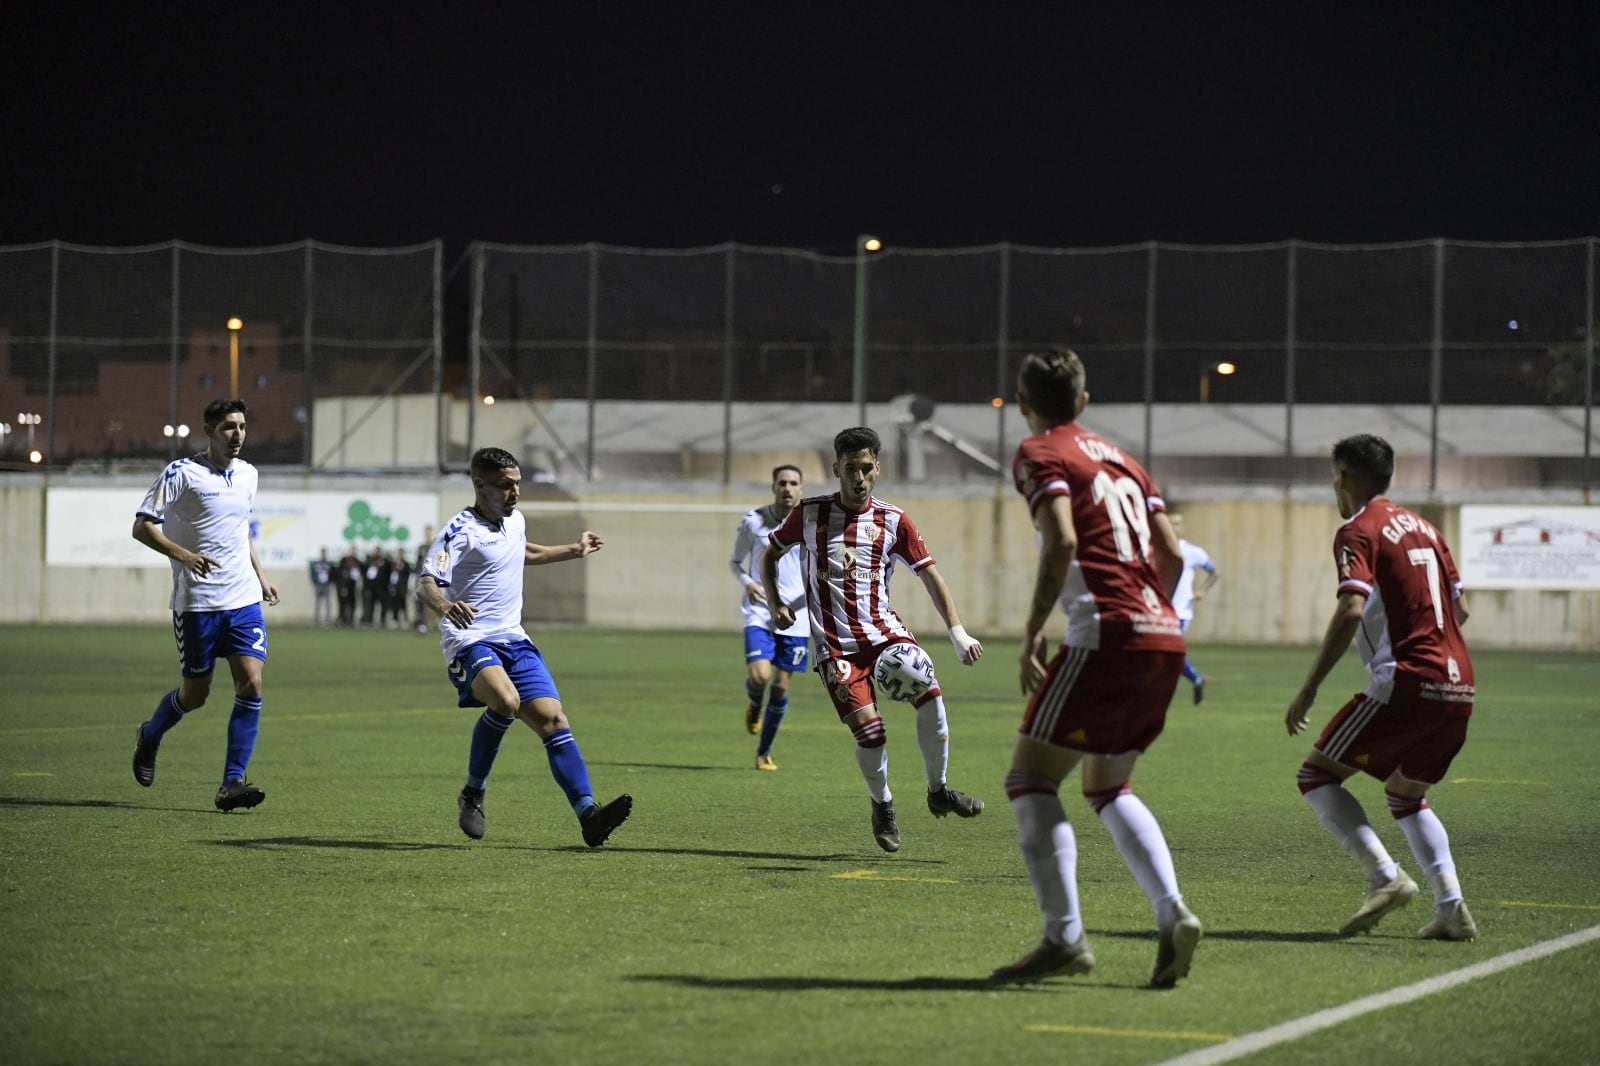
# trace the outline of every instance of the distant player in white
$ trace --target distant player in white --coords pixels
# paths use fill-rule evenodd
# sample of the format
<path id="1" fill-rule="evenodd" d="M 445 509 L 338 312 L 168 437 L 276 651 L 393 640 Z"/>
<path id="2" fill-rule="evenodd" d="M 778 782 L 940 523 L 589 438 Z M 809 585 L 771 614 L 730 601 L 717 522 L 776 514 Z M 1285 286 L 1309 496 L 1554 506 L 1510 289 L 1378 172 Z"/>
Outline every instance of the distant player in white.
<path id="1" fill-rule="evenodd" d="M 1181 513 L 1169 513 L 1169 519 L 1178 537 L 1183 560 L 1183 571 L 1172 597 L 1172 603 L 1185 633 L 1194 616 L 1196 606 L 1216 583 L 1220 577 L 1213 561 L 1205 549 L 1182 538 L 1183 520 Z M 1206 679 L 1192 664 L 1186 655 L 1181 675 L 1192 683 L 1194 705 L 1200 704 L 1204 698 Z"/>
<path id="2" fill-rule="evenodd" d="M 769 752 L 787 709 L 791 676 L 807 670 L 809 619 L 805 605 L 806 592 L 797 546 L 780 558 L 778 566 L 778 594 L 796 615 L 790 625 L 780 628 L 773 621 L 760 571 L 760 560 L 772 531 L 778 528 L 801 497 L 804 476 L 798 467 L 784 463 L 773 470 L 773 503 L 748 512 L 737 526 L 729 566 L 742 591 L 741 604 L 747 672 L 745 722 L 748 733 L 760 732 L 755 762 L 758 770 L 775 771 L 777 767 Z M 766 702 L 765 718 L 761 715 L 763 698 Z"/>
<path id="3" fill-rule="evenodd" d="M 458 798 L 459 826 L 470 838 L 481 839 L 485 832 L 484 791 L 503 736 L 518 717 L 542 737 L 552 775 L 578 817 L 586 845 L 598 848 L 631 813 L 632 796 L 625 794 L 602 806 L 593 798 L 587 767 L 563 711 L 559 693 L 541 655 L 522 626 L 523 567 L 584 558 L 604 546 L 600 536 L 586 529 L 572 545 L 547 546 L 527 543 L 525 519 L 517 509 L 521 476 L 518 461 L 502 448 L 483 448 L 473 455 L 470 466 L 476 501 L 446 524 L 427 552 L 418 586 L 418 597 L 437 614 L 445 661 L 461 707 L 485 707 L 472 735 L 466 782 Z"/>
<path id="4" fill-rule="evenodd" d="M 135 779 L 142 787 L 152 786 L 161 738 L 189 712 L 202 707 L 209 696 L 216 658 L 226 658 L 232 676 L 235 698 L 229 724 L 223 780 L 213 802 L 222 811 L 254 807 L 265 799 L 264 791 L 244 779 L 258 733 L 267 639 L 261 604 L 277 605 L 280 593 L 263 572 L 251 538 L 251 517 L 258 479 L 256 468 L 238 457 L 246 436 L 246 404 L 240 399 L 213 400 L 205 409 L 202 419 L 209 444 L 205 452 L 169 463 L 139 506 L 132 528 L 132 538 L 171 559 L 173 586 L 170 602 L 180 661 L 181 685 L 163 697 L 152 717 L 138 728 L 132 766 Z"/>

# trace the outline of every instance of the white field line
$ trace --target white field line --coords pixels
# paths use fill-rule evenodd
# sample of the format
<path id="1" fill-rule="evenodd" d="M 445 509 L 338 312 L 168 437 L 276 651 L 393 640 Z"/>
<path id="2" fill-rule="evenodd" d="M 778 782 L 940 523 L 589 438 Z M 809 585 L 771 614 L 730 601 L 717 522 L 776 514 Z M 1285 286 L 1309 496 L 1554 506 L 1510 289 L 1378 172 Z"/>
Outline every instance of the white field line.
<path id="1" fill-rule="evenodd" d="M 1532 945 L 1453 972 L 1424 980 L 1411 985 L 1370 995 L 1340 1006 L 1326 1009 L 1210 1047 L 1195 1050 L 1164 1061 L 1157 1066 L 1210 1066 L 1235 1060 L 1276 1045 L 1297 1039 L 1371 1012 L 1400 1005 L 1554 954 L 1600 939 L 1600 926 L 1594 926 L 1566 936 Z"/>

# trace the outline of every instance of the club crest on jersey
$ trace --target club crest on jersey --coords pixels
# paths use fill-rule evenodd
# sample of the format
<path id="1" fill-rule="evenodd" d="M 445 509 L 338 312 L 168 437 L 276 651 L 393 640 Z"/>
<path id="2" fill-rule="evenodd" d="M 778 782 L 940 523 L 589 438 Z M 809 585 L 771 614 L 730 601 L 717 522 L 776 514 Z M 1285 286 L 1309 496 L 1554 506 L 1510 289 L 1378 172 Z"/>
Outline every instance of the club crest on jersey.
<path id="1" fill-rule="evenodd" d="M 862 531 L 871 543 L 876 543 L 882 538 L 884 531 L 880 526 L 875 523 L 869 521 L 862 527 Z"/>
<path id="2" fill-rule="evenodd" d="M 1018 465 L 1018 480 L 1023 492 L 1031 497 L 1037 486 L 1033 463 L 1027 460 L 1022 460 Z"/>
<path id="3" fill-rule="evenodd" d="M 1461 680 L 1461 672 L 1457 660 L 1452 656 L 1447 658 L 1447 672 L 1449 680 L 1452 684 L 1459 684 Z"/>
<path id="4" fill-rule="evenodd" d="M 442 549 L 434 556 L 433 563 L 433 568 L 442 573 L 446 571 L 448 567 L 449 559 L 448 550 Z"/>

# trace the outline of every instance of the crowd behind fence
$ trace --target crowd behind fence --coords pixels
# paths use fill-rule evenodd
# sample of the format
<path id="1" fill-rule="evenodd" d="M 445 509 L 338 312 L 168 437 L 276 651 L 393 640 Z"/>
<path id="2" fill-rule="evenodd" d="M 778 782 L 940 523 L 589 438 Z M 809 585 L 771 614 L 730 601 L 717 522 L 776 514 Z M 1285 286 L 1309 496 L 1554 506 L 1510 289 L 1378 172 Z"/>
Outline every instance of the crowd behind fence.
<path id="1" fill-rule="evenodd" d="M 368 431 L 379 409 L 404 397 L 431 405 L 432 417 L 404 432 L 434 438 L 374 466 L 457 468 L 479 443 L 478 414 L 487 398 L 521 405 L 535 423 L 555 404 L 584 404 L 587 420 L 555 445 L 573 456 L 572 476 L 592 476 L 608 447 L 601 416 L 614 404 L 677 402 L 701 420 L 708 404 L 723 412 L 722 454 L 733 455 L 736 411 L 770 404 L 849 404 L 862 413 L 900 397 L 956 406 L 1009 401 L 1019 357 L 1041 346 L 1073 346 L 1088 362 L 1097 405 L 1193 405 L 1201 414 L 1266 406 L 1283 411 L 1283 454 L 1294 456 L 1294 411 L 1309 404 L 1418 406 L 1432 412 L 1431 447 L 1438 450 L 1438 410 L 1463 407 L 1557 409 L 1583 425 L 1563 475 L 1590 484 L 1596 352 L 1595 238 L 1516 244 L 1439 240 L 1355 246 L 1302 243 L 1199 247 L 1153 242 L 1114 248 L 1054 249 L 1007 244 L 961 249 L 856 248 L 845 256 L 734 244 L 687 250 L 473 244 L 446 276 L 441 242 L 391 249 L 349 249 L 310 241 L 264 249 L 216 249 L 176 242 L 140 248 L 94 248 L 54 242 L 0 249 L 0 462 L 49 467 L 170 457 L 197 446 L 199 412 L 210 398 L 232 392 L 251 403 L 252 460 L 316 471 L 335 469 L 340 440 Z"/>

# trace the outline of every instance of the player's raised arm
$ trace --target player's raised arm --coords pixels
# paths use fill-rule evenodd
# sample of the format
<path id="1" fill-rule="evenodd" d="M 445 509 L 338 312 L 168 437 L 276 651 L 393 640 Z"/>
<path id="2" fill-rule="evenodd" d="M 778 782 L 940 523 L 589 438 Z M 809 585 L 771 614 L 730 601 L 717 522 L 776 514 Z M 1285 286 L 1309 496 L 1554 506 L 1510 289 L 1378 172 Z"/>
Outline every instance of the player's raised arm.
<path id="1" fill-rule="evenodd" d="M 525 544 L 525 565 L 539 565 L 582 558 L 601 549 L 604 544 L 603 539 L 591 531 L 585 530 L 580 535 L 576 542 L 563 545 L 549 546 L 530 543 Z"/>

